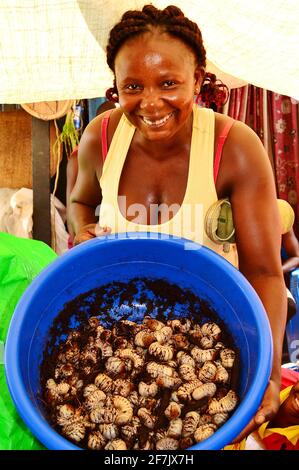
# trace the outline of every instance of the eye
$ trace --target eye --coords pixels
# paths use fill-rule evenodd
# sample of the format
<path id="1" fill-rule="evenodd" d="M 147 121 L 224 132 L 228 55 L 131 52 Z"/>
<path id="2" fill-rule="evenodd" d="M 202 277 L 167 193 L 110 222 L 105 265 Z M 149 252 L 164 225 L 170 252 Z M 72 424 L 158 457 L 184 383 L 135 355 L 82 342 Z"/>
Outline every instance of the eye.
<path id="1" fill-rule="evenodd" d="M 142 86 L 135 83 L 130 84 L 126 85 L 125 89 L 128 91 L 138 91 L 142 89 Z"/>
<path id="2" fill-rule="evenodd" d="M 177 83 L 173 80 L 167 80 L 163 82 L 163 87 L 168 88 L 175 85 Z"/>

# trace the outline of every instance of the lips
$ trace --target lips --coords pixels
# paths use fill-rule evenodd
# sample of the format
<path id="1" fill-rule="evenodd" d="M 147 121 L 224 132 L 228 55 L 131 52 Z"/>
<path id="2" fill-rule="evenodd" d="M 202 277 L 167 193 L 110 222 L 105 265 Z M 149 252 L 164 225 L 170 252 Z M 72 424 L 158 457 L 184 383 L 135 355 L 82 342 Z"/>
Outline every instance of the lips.
<path id="1" fill-rule="evenodd" d="M 174 113 L 172 112 L 170 113 L 169 113 L 163 117 L 158 119 L 142 116 L 140 116 L 142 120 L 147 126 L 154 127 L 160 127 L 164 125 L 173 115 Z"/>

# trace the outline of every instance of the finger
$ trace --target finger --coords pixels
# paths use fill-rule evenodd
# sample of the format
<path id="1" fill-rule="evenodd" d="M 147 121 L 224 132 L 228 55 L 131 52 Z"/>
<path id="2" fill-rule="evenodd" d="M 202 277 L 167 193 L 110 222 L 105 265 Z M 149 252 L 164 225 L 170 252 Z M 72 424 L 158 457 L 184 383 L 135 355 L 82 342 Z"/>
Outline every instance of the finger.
<path id="1" fill-rule="evenodd" d="M 254 419 L 256 424 L 259 426 L 265 422 L 267 420 L 266 415 L 262 409 L 261 411 L 259 411 L 256 415 Z"/>
<path id="2" fill-rule="evenodd" d="M 95 235 L 99 237 L 102 236 L 109 235 L 111 232 L 111 228 L 106 226 L 102 227 L 98 224 L 96 224 L 95 229 Z"/>
<path id="3" fill-rule="evenodd" d="M 242 431 L 232 442 L 232 443 L 236 443 L 241 441 L 250 434 L 254 431 L 265 422 L 269 421 L 270 420 L 275 416 L 276 412 L 273 408 L 273 403 L 269 404 L 266 403 L 265 405 L 261 405 L 255 416 L 251 420 L 248 424 Z"/>
<path id="4" fill-rule="evenodd" d="M 103 226 L 103 231 L 106 235 L 111 234 L 111 228 L 106 226 L 104 228 Z"/>
<path id="5" fill-rule="evenodd" d="M 279 408 L 279 405 L 275 407 L 275 403 L 267 403 L 266 401 L 266 403 L 262 405 L 258 411 L 255 416 L 255 422 L 259 425 L 263 424 L 264 422 L 269 421 L 275 416 Z"/>
<path id="6" fill-rule="evenodd" d="M 76 237 L 74 240 L 74 246 L 76 246 L 80 244 L 93 238 L 95 237 L 93 236 L 83 235 L 85 236 Z"/>
<path id="7" fill-rule="evenodd" d="M 91 239 L 95 237 L 96 236 L 95 233 L 94 229 L 90 228 L 88 229 L 90 230 L 83 232 L 79 232 L 75 237 L 73 242 L 74 246 L 75 246 Z"/>

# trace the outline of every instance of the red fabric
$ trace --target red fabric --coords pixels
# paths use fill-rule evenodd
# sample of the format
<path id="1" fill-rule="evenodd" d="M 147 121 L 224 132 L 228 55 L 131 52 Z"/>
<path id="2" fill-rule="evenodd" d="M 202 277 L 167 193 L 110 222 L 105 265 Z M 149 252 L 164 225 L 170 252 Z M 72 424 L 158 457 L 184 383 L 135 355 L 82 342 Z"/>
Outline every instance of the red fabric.
<path id="1" fill-rule="evenodd" d="M 228 134 L 235 120 L 231 119 L 226 123 L 226 124 L 221 134 L 218 139 L 215 157 L 214 162 L 214 182 L 216 183 L 217 178 L 219 170 L 221 159 L 223 146 L 227 137 Z"/>
<path id="2" fill-rule="evenodd" d="M 102 154 L 103 162 L 104 164 L 108 151 L 108 135 L 107 137 L 108 125 L 110 116 L 113 110 L 112 108 L 111 110 L 107 111 L 107 113 L 105 117 L 103 119 L 101 123 L 101 132 L 102 150 Z"/>
<path id="3" fill-rule="evenodd" d="M 296 384 L 299 379 L 299 373 L 290 369 L 282 367 L 281 370 L 281 390 L 282 390 L 288 386 Z"/>
<path id="4" fill-rule="evenodd" d="M 68 249 L 69 249 L 73 248 L 74 244 L 73 246 L 73 237 L 72 239 L 71 235 L 69 235 L 68 240 Z"/>
<path id="5" fill-rule="evenodd" d="M 271 92 L 252 85 L 247 85 L 249 86 L 230 90 L 230 95 L 228 109 L 228 115 L 235 119 L 243 121 L 256 132 L 268 153 L 275 175 L 277 191 L 277 196 L 282 199 L 287 200 L 292 206 L 295 212 L 294 232 L 299 239 L 299 157 L 298 134 L 298 101 L 286 96 Z"/>
<path id="6" fill-rule="evenodd" d="M 227 114 L 234 119 L 239 120 L 243 122 L 245 122 L 246 115 L 246 111 L 248 87 L 244 85 L 244 87 L 233 89 L 230 92 L 230 96 Z"/>
<path id="7" fill-rule="evenodd" d="M 299 189 L 299 163 L 298 130 L 298 102 L 289 97 L 271 92 L 268 92 L 269 96 L 269 105 L 271 113 L 271 129 L 274 158 L 277 189 L 279 198 L 287 200 L 292 206 L 295 212 L 295 219 L 294 230 L 297 237 L 299 237 L 299 207 L 298 203 Z"/>
<path id="8" fill-rule="evenodd" d="M 299 450 L 299 439 L 296 444 L 297 445 L 293 445 L 287 438 L 288 437 L 279 434 L 273 433 L 263 439 L 263 443 L 265 446 L 267 450 Z"/>

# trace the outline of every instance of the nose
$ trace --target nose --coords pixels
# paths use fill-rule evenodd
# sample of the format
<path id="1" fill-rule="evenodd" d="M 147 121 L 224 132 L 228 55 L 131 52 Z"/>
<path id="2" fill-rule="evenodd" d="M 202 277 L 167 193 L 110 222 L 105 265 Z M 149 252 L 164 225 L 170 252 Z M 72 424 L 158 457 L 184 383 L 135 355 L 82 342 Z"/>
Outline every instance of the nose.
<path id="1" fill-rule="evenodd" d="M 145 112 L 146 111 L 153 113 L 154 110 L 160 109 L 163 105 L 163 101 L 161 96 L 158 90 L 151 88 L 149 89 L 144 89 L 142 95 L 140 105 L 140 109 Z"/>

